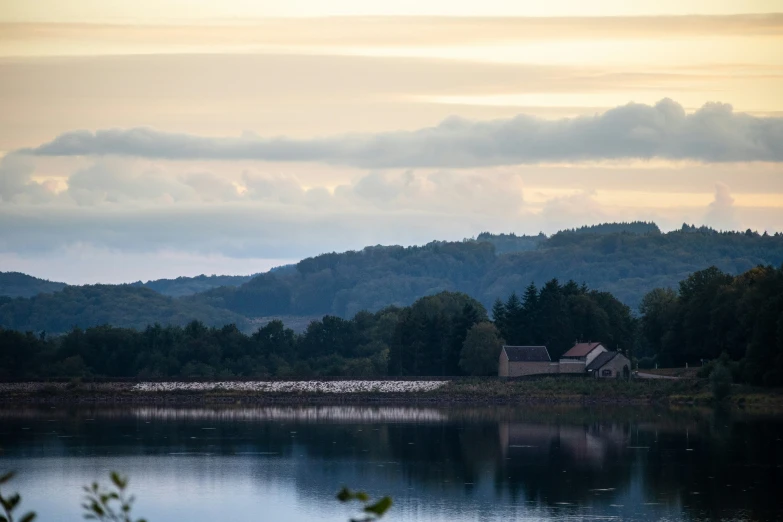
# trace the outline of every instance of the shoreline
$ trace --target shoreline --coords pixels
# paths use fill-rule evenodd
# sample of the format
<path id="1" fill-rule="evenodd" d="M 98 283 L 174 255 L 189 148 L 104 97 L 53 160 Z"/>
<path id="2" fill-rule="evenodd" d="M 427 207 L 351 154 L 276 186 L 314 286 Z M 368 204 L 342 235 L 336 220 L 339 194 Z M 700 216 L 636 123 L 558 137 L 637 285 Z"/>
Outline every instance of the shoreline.
<path id="1" fill-rule="evenodd" d="M 426 396 L 413 393 L 402 395 L 382 396 L 350 393 L 340 394 L 232 395 L 197 394 L 193 393 L 188 394 L 160 392 L 129 395 L 121 394 L 110 395 L 100 394 L 66 394 L 44 395 L 36 394 L 0 395 L 0 405 L 12 403 L 17 404 L 61 404 L 84 405 L 113 404 L 142 405 L 202 405 L 206 406 L 233 405 L 313 405 L 317 404 L 328 405 L 350 404 L 355 405 L 483 405 L 543 404 L 601 405 L 641 405 L 698 404 L 690 401 L 677 402 L 657 401 L 642 399 L 631 400 L 624 398 L 588 398 L 568 396 L 556 397 L 527 397 L 523 396 L 503 397 Z"/>
<path id="2" fill-rule="evenodd" d="M 0 383 L 0 405 L 29 404 L 96 405 L 169 405 L 173 406 L 292 405 L 431 405 L 556 405 L 589 406 L 715 406 L 759 410 L 783 414 L 783 394 L 780 390 L 752 388 L 734 384 L 731 396 L 720 404 L 715 403 L 710 392 L 709 383 L 701 379 L 633 381 L 546 378 L 504 381 L 496 378 L 477 378 L 456 380 L 384 381 L 351 380 L 186 382 L 151 383 L 147 382 L 59 383 L 32 382 L 20 383 Z"/>

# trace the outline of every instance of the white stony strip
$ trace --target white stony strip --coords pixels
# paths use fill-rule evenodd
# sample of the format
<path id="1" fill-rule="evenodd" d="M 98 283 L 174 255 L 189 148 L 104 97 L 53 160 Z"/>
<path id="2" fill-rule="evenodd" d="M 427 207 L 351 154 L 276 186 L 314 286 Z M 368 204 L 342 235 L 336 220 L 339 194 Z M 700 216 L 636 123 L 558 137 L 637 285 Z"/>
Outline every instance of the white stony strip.
<path id="1" fill-rule="evenodd" d="M 150 392 L 193 391 L 193 392 L 218 391 L 263 392 L 270 393 L 333 393 L 337 394 L 352 393 L 397 393 L 433 391 L 445 385 L 448 381 L 377 381 L 343 380 L 341 381 L 275 381 L 219 382 L 144 382 L 136 384 L 131 388 L 133 391 Z"/>
<path id="2" fill-rule="evenodd" d="M 134 416 L 145 421 L 157 421 L 162 420 L 171 421 L 190 420 L 210 422 L 231 421 L 245 422 L 284 421 L 312 422 L 317 423 L 329 422 L 346 423 L 436 423 L 445 422 L 449 419 L 444 412 L 431 408 L 346 406 L 275 406 L 260 408 L 222 408 L 218 409 L 192 408 L 150 407 L 133 409 Z"/>

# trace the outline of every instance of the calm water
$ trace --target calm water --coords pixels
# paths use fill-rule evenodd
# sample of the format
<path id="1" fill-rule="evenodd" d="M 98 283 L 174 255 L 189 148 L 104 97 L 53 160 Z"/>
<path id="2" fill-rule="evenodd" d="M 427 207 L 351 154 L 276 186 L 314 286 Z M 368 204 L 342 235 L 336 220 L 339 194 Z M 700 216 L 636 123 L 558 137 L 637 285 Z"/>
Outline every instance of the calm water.
<path id="1" fill-rule="evenodd" d="M 138 497 L 137 514 L 155 522 L 346 520 L 356 513 L 335 501 L 333 496 L 342 484 L 365 489 L 373 495 L 391 494 L 396 500 L 388 521 L 417 520 L 783 520 L 783 420 L 698 410 L 658 411 L 650 408 L 585 410 L 516 408 L 314 407 L 238 407 L 209 409 L 56 407 L 0 410 L 0 471 L 14 469 L 20 471 L 11 488 L 23 494 L 23 506 L 36 507 L 41 521 L 80 521 L 80 487 L 116 469 L 131 476 L 131 489 Z"/>

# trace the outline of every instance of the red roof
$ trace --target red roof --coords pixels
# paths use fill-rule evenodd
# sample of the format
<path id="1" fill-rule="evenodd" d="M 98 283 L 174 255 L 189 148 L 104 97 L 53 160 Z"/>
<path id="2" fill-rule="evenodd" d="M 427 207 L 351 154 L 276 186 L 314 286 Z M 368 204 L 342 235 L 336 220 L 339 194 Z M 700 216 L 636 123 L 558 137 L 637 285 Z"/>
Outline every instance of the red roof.
<path id="1" fill-rule="evenodd" d="M 602 344 L 599 342 L 594 343 L 578 343 L 573 346 L 570 350 L 563 354 L 563 357 L 585 357 L 593 350 Z"/>

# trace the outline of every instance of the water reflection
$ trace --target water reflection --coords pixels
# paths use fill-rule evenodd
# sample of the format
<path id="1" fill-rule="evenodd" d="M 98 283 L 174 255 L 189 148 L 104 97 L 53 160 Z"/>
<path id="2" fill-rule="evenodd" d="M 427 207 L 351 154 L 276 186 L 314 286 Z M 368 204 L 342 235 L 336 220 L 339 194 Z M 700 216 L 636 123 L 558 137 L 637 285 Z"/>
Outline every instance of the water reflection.
<path id="1" fill-rule="evenodd" d="M 778 497 L 783 485 L 783 420 L 698 410 L 525 408 L 493 407 L 449 408 L 426 407 L 284 406 L 250 408 L 240 406 L 216 408 L 121 407 L 19 408 L 0 410 L 0 468 L 16 468 L 22 472 L 17 483 L 28 500 L 59 516 L 50 520 L 79 520 L 77 503 L 69 504 L 79 485 L 111 469 L 119 469 L 133 476 L 145 515 L 154 521 L 181 520 L 344 520 L 348 516 L 331 498 L 342 484 L 366 488 L 376 494 L 392 494 L 397 502 L 389 520 L 560 519 L 735 519 L 776 520 L 783 517 Z"/>

